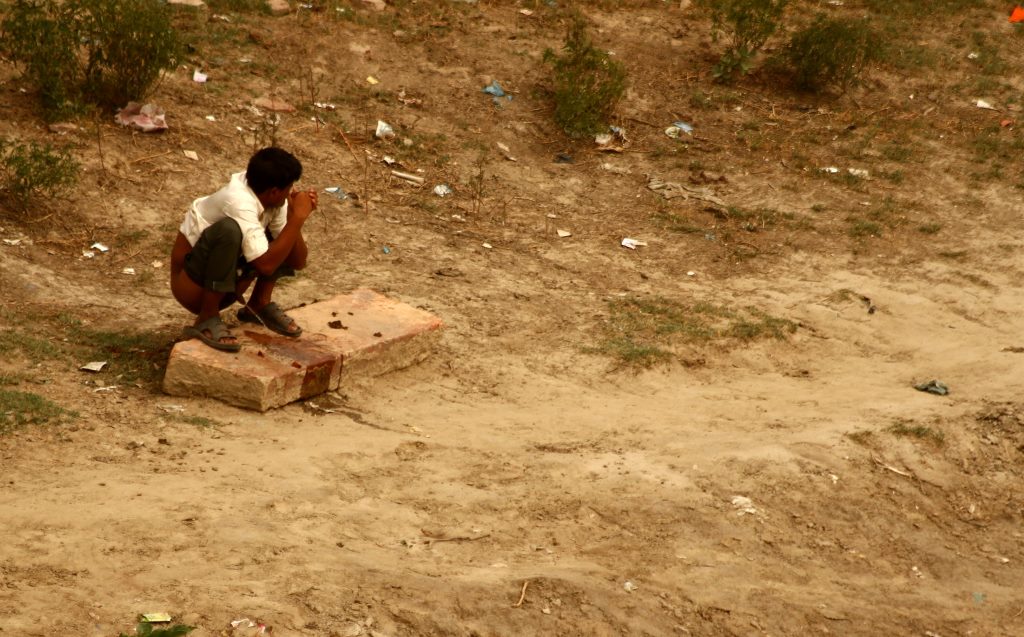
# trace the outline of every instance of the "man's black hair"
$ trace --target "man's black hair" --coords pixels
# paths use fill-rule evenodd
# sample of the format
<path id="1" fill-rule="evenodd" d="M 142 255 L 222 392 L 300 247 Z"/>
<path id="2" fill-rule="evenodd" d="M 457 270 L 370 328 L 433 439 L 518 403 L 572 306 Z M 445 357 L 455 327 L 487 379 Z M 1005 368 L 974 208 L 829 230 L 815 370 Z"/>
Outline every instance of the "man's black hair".
<path id="1" fill-rule="evenodd" d="M 288 152 L 280 148 L 274 147 L 267 147 L 256 152 L 249 161 L 246 172 L 246 182 L 255 194 L 260 194 L 272 188 L 287 188 L 300 179 L 302 172 L 302 166 L 298 159 Z"/>

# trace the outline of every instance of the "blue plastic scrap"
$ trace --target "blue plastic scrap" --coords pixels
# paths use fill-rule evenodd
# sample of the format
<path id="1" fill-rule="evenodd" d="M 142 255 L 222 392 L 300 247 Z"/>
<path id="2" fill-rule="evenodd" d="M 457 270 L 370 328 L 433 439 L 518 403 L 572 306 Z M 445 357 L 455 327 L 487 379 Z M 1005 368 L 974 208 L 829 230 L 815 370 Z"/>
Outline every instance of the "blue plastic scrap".
<path id="1" fill-rule="evenodd" d="M 497 105 L 501 106 L 501 98 L 505 98 L 508 102 L 512 100 L 512 96 L 506 93 L 497 80 L 493 80 L 490 84 L 482 89 L 484 93 L 491 95 L 493 100 Z"/>
<path id="2" fill-rule="evenodd" d="M 693 126 L 685 122 L 679 121 L 675 121 L 672 125 L 679 129 L 688 134 L 692 134 L 693 130 L 694 130 Z"/>

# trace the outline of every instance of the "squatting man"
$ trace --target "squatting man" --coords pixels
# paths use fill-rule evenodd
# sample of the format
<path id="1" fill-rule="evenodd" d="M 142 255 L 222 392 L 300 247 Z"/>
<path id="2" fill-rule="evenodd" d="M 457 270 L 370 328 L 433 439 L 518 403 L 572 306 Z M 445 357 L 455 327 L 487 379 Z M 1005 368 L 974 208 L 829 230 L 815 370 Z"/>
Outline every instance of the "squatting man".
<path id="1" fill-rule="evenodd" d="M 221 312 L 238 300 L 243 306 L 236 315 L 240 321 L 260 324 L 285 336 L 298 337 L 302 330 L 272 299 L 275 284 L 281 276 L 292 276 L 306 265 L 308 252 L 302 233 L 302 225 L 318 205 L 317 192 L 292 190 L 302 173 L 301 162 L 290 153 L 274 146 L 258 150 L 250 159 L 245 171 L 233 174 L 228 183 L 216 192 L 193 201 L 179 229 L 171 254 L 171 288 L 176 301 L 196 316 L 194 324 L 185 328 L 185 336 L 198 339 L 218 351 L 237 352 L 242 346 L 221 319 Z M 248 302 L 243 297 L 255 280 Z"/>

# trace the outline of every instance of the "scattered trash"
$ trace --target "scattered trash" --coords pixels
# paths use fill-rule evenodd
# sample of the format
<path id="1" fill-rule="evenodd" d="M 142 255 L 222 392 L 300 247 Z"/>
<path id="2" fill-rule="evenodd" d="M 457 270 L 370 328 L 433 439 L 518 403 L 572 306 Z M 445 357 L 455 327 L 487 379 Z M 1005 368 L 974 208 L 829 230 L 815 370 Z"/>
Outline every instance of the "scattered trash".
<path id="1" fill-rule="evenodd" d="M 172 618 L 170 614 L 159 612 L 157 613 L 148 613 L 141 615 L 141 621 L 148 623 L 163 623 L 170 622 Z"/>
<path id="2" fill-rule="evenodd" d="M 433 189 L 434 194 L 440 197 L 444 197 L 453 193 L 452 189 L 448 185 L 444 184 L 438 184 Z"/>
<path id="3" fill-rule="evenodd" d="M 519 9 L 519 13 L 523 15 L 528 17 L 533 15 L 533 11 L 529 9 Z"/>
<path id="4" fill-rule="evenodd" d="M 151 266 L 154 268 L 158 268 L 162 267 L 163 263 L 163 262 L 159 260 L 155 260 L 151 262 Z"/>
<path id="5" fill-rule="evenodd" d="M 319 109 L 332 111 L 336 109 L 336 105 L 332 103 L 322 102 L 314 102 L 314 106 Z"/>
<path id="6" fill-rule="evenodd" d="M 368 76 L 366 79 L 367 83 L 371 85 L 375 85 L 379 84 L 379 80 L 373 76 Z"/>
<path id="7" fill-rule="evenodd" d="M 398 93 L 397 97 L 398 101 L 404 105 L 411 106 L 418 106 L 422 104 L 422 100 L 417 98 L 407 97 L 404 89 Z"/>
<path id="8" fill-rule="evenodd" d="M 557 163 L 563 163 L 567 164 L 575 162 L 571 155 L 563 153 L 559 153 L 561 154 L 556 155 L 554 162 Z"/>
<path id="9" fill-rule="evenodd" d="M 752 515 L 758 512 L 751 499 L 745 496 L 741 496 L 737 495 L 732 498 L 731 503 L 737 510 L 737 515 L 743 515 L 748 514 Z"/>
<path id="10" fill-rule="evenodd" d="M 208 78 L 207 74 L 203 73 L 199 69 L 195 69 L 193 75 L 193 81 L 199 83 L 203 83 L 207 82 Z"/>
<path id="11" fill-rule="evenodd" d="M 915 389 L 920 391 L 943 396 L 949 394 L 949 389 L 947 385 L 937 380 L 932 380 L 925 383 L 914 385 Z"/>
<path id="12" fill-rule="evenodd" d="M 391 170 L 391 174 L 396 177 L 405 180 L 418 184 L 423 184 L 425 180 L 424 178 L 419 176 L 395 170 Z"/>
<path id="13" fill-rule="evenodd" d="M 382 162 L 389 167 L 397 164 L 398 163 L 393 157 L 389 156 L 385 156 L 382 158 Z"/>
<path id="14" fill-rule="evenodd" d="M 984 100 L 980 99 L 976 101 L 976 107 L 980 109 L 993 110 L 998 110 L 990 103 Z"/>
<path id="15" fill-rule="evenodd" d="M 195 151 L 191 150 L 183 150 L 184 156 L 189 159 L 194 161 L 198 161 L 199 157 Z"/>
<path id="16" fill-rule="evenodd" d="M 167 413 L 184 413 L 186 408 L 182 405 L 176 404 L 165 404 L 163 405 L 159 405 L 159 408 L 163 411 Z"/>
<path id="17" fill-rule="evenodd" d="M 383 246 L 382 248 L 382 252 L 386 255 L 390 254 L 391 252 L 391 248 L 387 246 Z"/>
<path id="18" fill-rule="evenodd" d="M 839 172 L 839 168 L 834 166 L 828 166 L 820 169 L 820 171 L 825 172 L 831 174 L 838 174 Z"/>
<path id="19" fill-rule="evenodd" d="M 629 169 L 606 162 L 599 164 L 600 168 L 608 172 L 615 174 L 621 175 L 625 175 L 630 174 Z"/>
<path id="20" fill-rule="evenodd" d="M 505 144 L 501 142 L 496 142 L 496 146 L 502 153 L 507 160 L 515 162 L 518 161 L 515 157 L 511 155 L 510 148 Z"/>
<path id="21" fill-rule="evenodd" d="M 104 244 L 99 242 L 94 242 L 90 247 L 90 249 L 100 250 L 98 251 L 105 253 L 109 251 L 109 247 Z"/>
<path id="22" fill-rule="evenodd" d="M 375 137 L 379 139 L 390 139 L 395 137 L 395 132 L 391 126 L 382 120 L 378 120 L 375 133 Z"/>
<path id="23" fill-rule="evenodd" d="M 685 122 L 677 121 L 664 130 L 666 136 L 677 140 L 681 134 L 692 135 L 694 129 L 693 126 Z"/>
<path id="24" fill-rule="evenodd" d="M 975 52 L 972 52 L 967 55 L 968 60 L 969 59 L 977 59 L 979 58 L 979 54 Z"/>
<path id="25" fill-rule="evenodd" d="M 692 198 L 708 202 L 721 207 L 726 207 L 725 202 L 714 194 L 709 188 L 703 187 L 693 187 L 674 182 L 666 182 L 654 177 L 650 177 L 647 185 L 648 189 L 659 193 L 666 199 L 673 199 L 679 197 L 686 199 Z"/>
<path id="26" fill-rule="evenodd" d="M 1009 23 L 1019 23 L 1024 22 L 1024 7 L 1016 6 L 1009 17 Z"/>
<path id="27" fill-rule="evenodd" d="M 695 276 L 697 272 L 693 271 L 688 271 L 686 274 L 691 277 Z"/>
<path id="28" fill-rule="evenodd" d="M 82 255 L 85 258 L 94 258 L 96 253 L 90 250 L 83 250 Z"/>
<path id="29" fill-rule="evenodd" d="M 69 122 L 59 122 L 48 125 L 48 129 L 52 132 L 60 134 L 65 134 L 79 130 L 78 126 Z"/>
<path id="30" fill-rule="evenodd" d="M 164 110 L 154 104 L 141 104 L 137 102 L 130 102 L 115 115 L 116 123 L 136 129 L 142 132 L 159 132 L 167 129 Z"/>
<path id="31" fill-rule="evenodd" d="M 129 275 L 135 275 L 136 273 L 134 268 L 132 267 L 126 267 L 122 269 L 122 274 Z"/>
<path id="32" fill-rule="evenodd" d="M 80 371 L 87 371 L 97 373 L 101 371 L 107 365 L 107 361 L 94 361 L 80 367 Z"/>
<path id="33" fill-rule="evenodd" d="M 634 250 L 639 246 L 648 246 L 647 242 L 640 240 L 632 238 L 627 237 L 622 239 L 621 246 Z"/>
<path id="34" fill-rule="evenodd" d="M 325 187 L 324 192 L 331 194 L 340 200 L 344 200 L 348 197 L 347 193 L 339 187 L 335 186 L 330 187 Z"/>
<path id="35" fill-rule="evenodd" d="M 482 243 L 482 247 L 486 249 L 491 249 L 494 247 L 490 244 L 485 242 L 486 243 Z"/>
<path id="36" fill-rule="evenodd" d="M 863 169 L 853 168 L 849 168 L 848 173 L 856 177 L 865 179 L 869 179 L 869 171 Z"/>
<path id="37" fill-rule="evenodd" d="M 493 80 L 490 84 L 484 87 L 482 91 L 492 96 L 492 99 L 496 105 L 502 106 L 501 98 L 505 98 L 508 102 L 512 100 L 512 96 L 506 93 L 497 80 Z"/>
<path id="38" fill-rule="evenodd" d="M 17 246 L 21 244 L 22 239 L 18 238 L 19 239 L 4 239 L 2 240 L 5 245 L 13 246 Z"/>
<path id="39" fill-rule="evenodd" d="M 563 238 L 569 237 L 573 235 L 572 234 L 571 232 L 567 230 L 557 229 L 559 230 L 556 230 L 558 237 Z"/>
<path id="40" fill-rule="evenodd" d="M 247 625 L 244 627 L 252 628 L 256 627 L 256 623 L 253 622 L 247 618 L 242 618 L 240 619 L 231 621 L 230 624 L 232 628 L 236 628 L 244 624 Z"/>
<path id="41" fill-rule="evenodd" d="M 626 580 L 623 585 L 624 590 L 628 593 L 634 592 L 638 588 L 636 584 L 631 581 Z"/>

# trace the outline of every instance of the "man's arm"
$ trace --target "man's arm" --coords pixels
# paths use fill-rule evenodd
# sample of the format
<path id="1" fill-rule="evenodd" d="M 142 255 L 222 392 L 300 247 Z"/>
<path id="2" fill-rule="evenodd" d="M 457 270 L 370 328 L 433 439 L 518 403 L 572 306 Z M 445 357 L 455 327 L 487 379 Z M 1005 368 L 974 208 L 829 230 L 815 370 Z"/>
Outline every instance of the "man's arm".
<path id="1" fill-rule="evenodd" d="M 300 232 L 303 225 L 316 206 L 316 194 L 308 192 L 293 192 L 289 195 L 288 202 L 287 222 L 278 236 L 269 243 L 268 250 L 259 257 L 253 260 L 251 264 L 260 275 L 269 276 L 279 268 L 289 256 L 293 255 L 292 261 L 293 267 L 300 262 L 304 266 L 308 250 Z"/>

